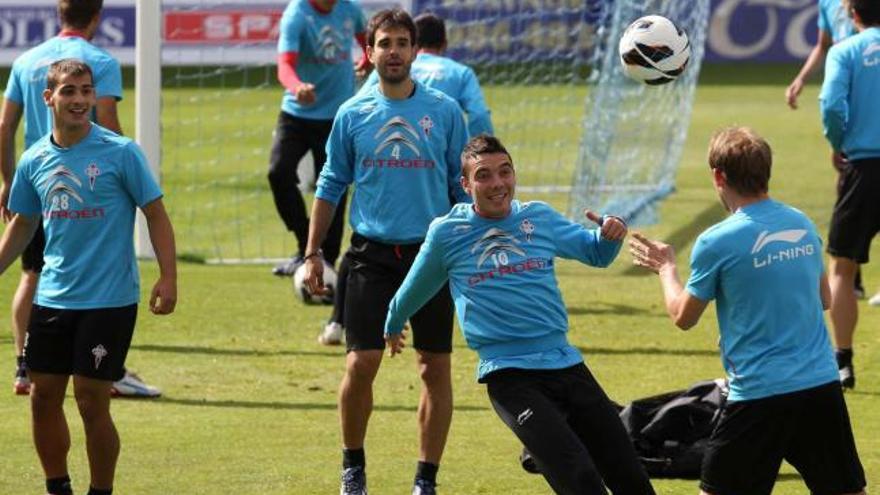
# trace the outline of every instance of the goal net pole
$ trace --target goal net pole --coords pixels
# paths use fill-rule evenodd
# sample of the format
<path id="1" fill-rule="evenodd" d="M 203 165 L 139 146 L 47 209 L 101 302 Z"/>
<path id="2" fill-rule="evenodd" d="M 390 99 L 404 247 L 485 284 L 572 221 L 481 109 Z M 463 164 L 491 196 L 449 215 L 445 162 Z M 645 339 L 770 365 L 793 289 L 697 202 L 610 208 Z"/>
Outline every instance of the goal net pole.
<path id="1" fill-rule="evenodd" d="M 142 148 L 154 177 L 160 182 L 161 138 L 161 124 L 160 120 L 161 106 L 161 47 L 162 43 L 161 12 L 161 2 L 156 0 L 136 0 L 136 44 L 135 67 L 135 139 Z M 155 258 L 146 221 L 142 213 L 138 210 L 135 234 L 136 255 L 140 258 Z"/>

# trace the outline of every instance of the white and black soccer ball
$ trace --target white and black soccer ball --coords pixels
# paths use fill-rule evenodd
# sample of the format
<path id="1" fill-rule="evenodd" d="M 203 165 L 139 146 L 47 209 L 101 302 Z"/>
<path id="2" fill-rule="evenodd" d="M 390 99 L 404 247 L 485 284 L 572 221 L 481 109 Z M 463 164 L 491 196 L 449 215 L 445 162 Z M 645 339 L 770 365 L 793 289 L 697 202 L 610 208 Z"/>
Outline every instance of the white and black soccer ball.
<path id="1" fill-rule="evenodd" d="M 676 79 L 686 69 L 691 53 L 690 44 L 686 33 L 667 18 L 657 15 L 650 15 L 638 19 L 625 30 L 619 42 L 619 55 L 625 74 L 632 79 L 651 85 L 659 85 L 668 83 Z"/>
<path id="2" fill-rule="evenodd" d="M 298 267 L 293 276 L 293 289 L 296 296 L 306 304 L 333 304 L 333 300 L 337 281 L 337 274 L 334 268 L 324 261 L 323 279 L 325 287 L 329 289 L 328 294 L 322 295 L 312 295 L 304 282 L 305 276 L 305 264 Z"/>

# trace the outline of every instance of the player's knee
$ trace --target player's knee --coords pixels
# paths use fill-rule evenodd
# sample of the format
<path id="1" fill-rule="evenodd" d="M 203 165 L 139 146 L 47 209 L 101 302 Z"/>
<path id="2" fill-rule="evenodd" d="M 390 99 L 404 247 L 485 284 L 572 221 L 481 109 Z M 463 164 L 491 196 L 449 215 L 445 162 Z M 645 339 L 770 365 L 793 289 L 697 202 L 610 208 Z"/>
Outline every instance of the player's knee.
<path id="1" fill-rule="evenodd" d="M 85 389 L 75 390 L 75 398 L 80 415 L 84 422 L 96 421 L 109 415 L 109 402 L 108 398 L 101 396 L 104 394 L 99 390 Z"/>
<path id="2" fill-rule="evenodd" d="M 421 380 L 428 386 L 444 386 L 451 383 L 451 366 L 449 354 L 425 353 L 420 352 L 418 359 L 418 367 Z"/>
<path id="3" fill-rule="evenodd" d="M 63 407 L 63 393 L 59 394 L 51 388 L 44 387 L 40 387 L 38 383 L 34 382 L 31 387 L 30 395 L 33 418 L 37 421 L 49 415 L 54 414 Z"/>
<path id="4" fill-rule="evenodd" d="M 381 352 L 377 356 L 372 353 L 367 353 L 353 352 L 351 357 L 347 361 L 346 372 L 350 379 L 359 382 L 371 382 L 375 377 L 378 371 L 381 360 Z"/>

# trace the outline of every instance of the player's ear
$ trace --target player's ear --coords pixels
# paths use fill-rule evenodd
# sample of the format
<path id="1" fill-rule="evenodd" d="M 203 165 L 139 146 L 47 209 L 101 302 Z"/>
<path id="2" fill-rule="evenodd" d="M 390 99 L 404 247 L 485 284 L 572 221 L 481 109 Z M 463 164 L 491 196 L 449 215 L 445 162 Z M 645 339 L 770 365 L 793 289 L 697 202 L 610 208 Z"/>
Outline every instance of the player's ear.
<path id="1" fill-rule="evenodd" d="M 470 184 L 470 183 L 466 175 L 463 174 L 460 178 L 460 183 L 465 192 L 469 195 L 471 195 Z"/>
<path id="2" fill-rule="evenodd" d="M 45 104 L 50 107 L 52 106 L 52 90 L 46 89 L 45 89 L 42 94 Z"/>

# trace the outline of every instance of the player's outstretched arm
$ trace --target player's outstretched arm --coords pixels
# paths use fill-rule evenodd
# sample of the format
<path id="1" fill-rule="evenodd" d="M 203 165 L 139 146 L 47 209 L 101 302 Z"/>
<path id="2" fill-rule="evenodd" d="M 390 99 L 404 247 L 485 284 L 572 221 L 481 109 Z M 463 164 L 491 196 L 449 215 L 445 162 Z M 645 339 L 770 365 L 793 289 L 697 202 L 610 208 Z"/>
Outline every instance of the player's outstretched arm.
<path id="1" fill-rule="evenodd" d="M 649 269 L 659 275 L 663 291 L 665 304 L 668 313 L 675 325 L 683 330 L 687 330 L 696 325 L 709 302 L 695 297 L 685 290 L 677 272 L 674 249 L 670 245 L 657 241 L 650 240 L 638 232 L 633 232 L 629 244 L 631 254 L 633 258 L 633 264 Z"/>
<path id="2" fill-rule="evenodd" d="M 39 224 L 40 219 L 38 215 L 29 215 L 15 214 L 6 228 L 0 241 L 0 275 L 18 258 L 18 256 L 22 253 L 34 234 Z"/>
<path id="3" fill-rule="evenodd" d="M 0 216 L 4 222 L 9 222 L 13 216 L 12 212 L 8 210 L 8 201 L 14 176 L 15 164 L 15 135 L 20 123 L 23 112 L 21 105 L 5 98 L 0 115 L 0 174 L 2 174 L 2 184 L 0 184 Z"/>
<path id="4" fill-rule="evenodd" d="M 142 210 L 147 221 L 151 242 L 159 265 L 160 275 L 152 290 L 150 300 L 150 309 L 155 314 L 163 315 L 172 313 L 176 307 L 177 296 L 176 249 L 173 228 L 161 199 L 157 199 L 144 206 Z"/>

